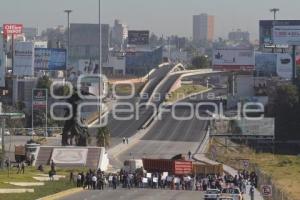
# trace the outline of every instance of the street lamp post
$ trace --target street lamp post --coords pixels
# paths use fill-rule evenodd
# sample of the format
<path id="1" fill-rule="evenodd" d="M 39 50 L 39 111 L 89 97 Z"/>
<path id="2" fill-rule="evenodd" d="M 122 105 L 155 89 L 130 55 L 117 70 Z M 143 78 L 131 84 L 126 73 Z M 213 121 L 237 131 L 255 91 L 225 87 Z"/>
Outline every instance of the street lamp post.
<path id="1" fill-rule="evenodd" d="M 273 24 L 273 28 L 274 30 L 274 28 L 276 24 L 275 25 L 276 21 L 276 15 L 278 11 L 279 13 L 279 9 L 277 8 L 272 8 L 274 9 L 270 9 L 270 12 L 274 13 L 273 14 L 273 21 L 272 26 Z M 274 46 L 275 47 L 271 50 L 274 52 L 276 51 L 276 44 L 274 44 L 274 40 L 273 36 L 270 37 L 273 38 L 272 41 L 272 42 Z M 271 31 L 273 32 L 273 30 Z"/>
<path id="2" fill-rule="evenodd" d="M 274 9 L 270 9 L 270 12 L 274 13 L 273 14 L 273 19 L 275 22 L 276 18 L 277 11 L 278 12 L 281 10 L 277 8 L 272 8 Z"/>
<path id="3" fill-rule="evenodd" d="M 98 9 L 99 31 L 99 73 L 100 77 L 99 84 L 99 115 L 99 121 L 101 125 L 101 110 L 102 103 L 101 96 L 102 96 L 101 93 L 104 88 L 104 84 L 102 88 L 102 79 L 103 81 L 102 72 L 102 35 L 101 18 L 101 0 L 99 0 L 98 4 L 99 8 Z"/>
<path id="4" fill-rule="evenodd" d="M 65 13 L 67 13 L 67 30 L 68 34 L 67 49 L 67 60 L 66 64 L 68 68 L 69 63 L 70 45 L 70 13 L 73 11 L 71 10 L 64 10 Z"/>

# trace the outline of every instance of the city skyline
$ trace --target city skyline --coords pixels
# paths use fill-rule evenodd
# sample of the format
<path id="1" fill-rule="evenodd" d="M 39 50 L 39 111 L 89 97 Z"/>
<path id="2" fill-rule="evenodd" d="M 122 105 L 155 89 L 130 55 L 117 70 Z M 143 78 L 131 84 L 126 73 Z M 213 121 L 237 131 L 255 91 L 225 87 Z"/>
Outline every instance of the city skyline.
<path id="1" fill-rule="evenodd" d="M 249 2 L 237 0 L 229 0 L 221 2 L 218 0 L 205 0 L 201 1 L 193 0 L 186 1 L 176 0 L 166 0 L 162 2 L 157 0 L 148 1 L 132 0 L 126 2 L 114 0 L 102 0 L 102 9 L 101 14 L 103 23 L 113 24 L 114 19 L 119 19 L 130 27 L 128 29 L 148 29 L 158 35 L 177 35 L 192 38 L 192 23 L 193 15 L 204 13 L 215 16 L 215 39 L 219 37 L 227 38 L 228 32 L 238 29 L 249 32 L 251 36 L 251 40 L 258 39 L 258 20 L 263 19 L 272 19 L 273 16 L 269 9 L 275 7 L 281 8 L 277 19 L 299 19 L 300 15 L 297 11 L 298 4 L 300 7 L 300 2 L 295 0 L 287 0 L 291 4 L 278 0 L 266 0 L 262 2 L 257 0 Z M 21 1 L 13 0 L 4 2 L 0 9 L 1 16 L 0 23 L 22 23 L 27 27 L 37 27 L 41 30 L 58 25 L 66 25 L 66 16 L 63 10 L 68 9 L 75 10 L 71 15 L 71 23 L 98 23 L 98 0 L 90 0 L 87 2 L 83 2 L 71 0 L 64 0 L 60 1 L 56 0 L 45 2 L 34 0 Z M 35 7 L 29 6 L 34 4 Z"/>

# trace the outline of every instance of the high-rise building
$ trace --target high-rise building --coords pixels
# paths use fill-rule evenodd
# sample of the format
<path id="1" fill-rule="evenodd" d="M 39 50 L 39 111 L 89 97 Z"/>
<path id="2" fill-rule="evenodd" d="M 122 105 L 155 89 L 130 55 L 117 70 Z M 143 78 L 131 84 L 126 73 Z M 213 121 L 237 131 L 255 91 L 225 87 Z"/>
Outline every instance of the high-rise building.
<path id="1" fill-rule="evenodd" d="M 241 41 L 245 41 L 249 42 L 250 40 L 250 36 L 249 32 L 245 31 L 240 31 L 242 30 L 238 29 L 235 31 L 229 32 L 228 37 L 229 40 L 237 42 Z"/>
<path id="2" fill-rule="evenodd" d="M 71 23 L 70 26 L 70 63 L 77 63 L 81 59 L 99 59 L 99 24 L 83 24 Z M 109 32 L 110 28 L 108 24 L 102 24 L 101 27 L 102 35 L 101 33 L 102 41 L 101 40 L 102 48 L 102 63 L 107 62 L 108 58 L 110 36 Z"/>
<path id="3" fill-rule="evenodd" d="M 114 25 L 112 28 L 111 36 L 111 40 L 112 46 L 116 46 L 120 48 L 124 43 L 125 39 L 127 39 L 128 35 L 128 27 L 124 24 L 121 23 L 120 20 L 115 20 Z"/>
<path id="4" fill-rule="evenodd" d="M 213 16 L 206 14 L 201 14 L 199 15 L 194 15 L 193 18 L 193 40 L 194 42 L 205 41 L 212 41 L 214 37 L 214 16 Z"/>

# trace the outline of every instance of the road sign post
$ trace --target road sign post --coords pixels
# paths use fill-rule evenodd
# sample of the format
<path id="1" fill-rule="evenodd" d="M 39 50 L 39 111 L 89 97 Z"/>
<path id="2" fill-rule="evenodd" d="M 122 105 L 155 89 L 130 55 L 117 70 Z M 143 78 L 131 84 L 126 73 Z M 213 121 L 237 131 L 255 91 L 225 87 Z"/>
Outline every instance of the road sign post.
<path id="1" fill-rule="evenodd" d="M 270 185 L 263 185 L 262 184 L 261 189 L 262 196 L 270 198 L 272 197 L 272 186 Z"/>

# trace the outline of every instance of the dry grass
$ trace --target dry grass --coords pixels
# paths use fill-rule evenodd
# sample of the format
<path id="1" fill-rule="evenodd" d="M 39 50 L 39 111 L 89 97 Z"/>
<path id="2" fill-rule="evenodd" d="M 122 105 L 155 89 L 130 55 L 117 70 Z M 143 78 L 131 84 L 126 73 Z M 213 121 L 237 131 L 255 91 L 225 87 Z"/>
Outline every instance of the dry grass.
<path id="1" fill-rule="evenodd" d="M 237 169 L 242 169 L 243 167 L 242 161 L 239 159 L 249 159 L 250 163 L 250 170 L 253 170 L 256 166 L 263 172 L 269 176 L 272 177 L 272 181 L 288 195 L 291 199 L 296 200 L 300 200 L 300 192 L 299 188 L 300 182 L 300 156 L 279 155 L 275 155 L 267 153 L 256 153 L 247 147 L 243 146 L 237 147 L 230 147 L 226 150 L 225 146 L 221 140 L 215 140 L 211 143 L 217 148 L 217 161 L 224 163 Z M 207 156 L 209 157 L 212 155 L 208 154 Z"/>

